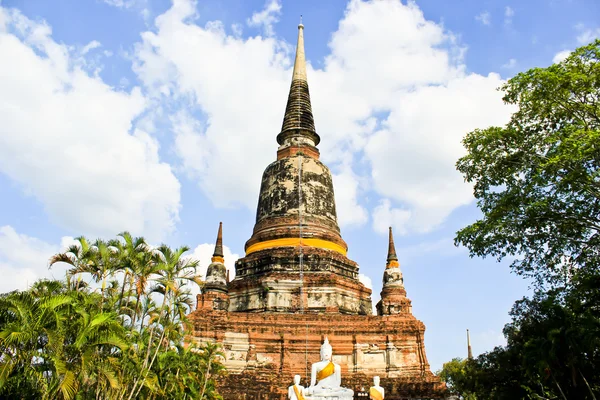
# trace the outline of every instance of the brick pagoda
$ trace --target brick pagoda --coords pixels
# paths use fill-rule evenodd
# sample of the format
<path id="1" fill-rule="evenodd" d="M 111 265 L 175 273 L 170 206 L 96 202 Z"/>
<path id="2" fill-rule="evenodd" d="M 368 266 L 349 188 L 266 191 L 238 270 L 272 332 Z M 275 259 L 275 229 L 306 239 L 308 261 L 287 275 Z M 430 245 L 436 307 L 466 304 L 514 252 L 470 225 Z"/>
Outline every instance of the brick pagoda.
<path id="1" fill-rule="evenodd" d="M 425 325 L 413 316 L 394 246 L 392 232 L 390 227 L 388 257 L 383 276 L 383 288 L 376 315 L 372 315 L 371 290 L 358 281 L 358 264 L 347 257 L 347 245 L 341 236 L 337 220 L 332 178 L 329 169 L 319 159 L 319 136 L 315 129 L 307 80 L 302 23 L 300 24 L 292 81 L 281 132 L 277 136 L 277 159 L 266 168 L 262 178 L 255 227 L 245 246 L 245 256 L 237 261 L 235 278 L 229 282 L 225 269 L 222 248 L 222 228 L 220 224 L 214 255 L 207 271 L 206 284 L 197 298 L 197 309 L 190 315 L 194 328 L 192 340 L 196 342 L 215 342 L 221 345 L 226 356 L 224 362 L 230 374 L 218 383 L 224 399 L 285 399 L 294 374 L 301 374 L 303 385 L 307 385 L 310 365 L 319 360 L 319 348 L 327 335 L 333 348 L 334 359 L 342 368 L 342 385 L 358 392 L 371 386 L 373 376 L 378 375 L 386 392 L 386 399 L 444 398 L 446 388 L 430 370 L 423 341 Z"/>

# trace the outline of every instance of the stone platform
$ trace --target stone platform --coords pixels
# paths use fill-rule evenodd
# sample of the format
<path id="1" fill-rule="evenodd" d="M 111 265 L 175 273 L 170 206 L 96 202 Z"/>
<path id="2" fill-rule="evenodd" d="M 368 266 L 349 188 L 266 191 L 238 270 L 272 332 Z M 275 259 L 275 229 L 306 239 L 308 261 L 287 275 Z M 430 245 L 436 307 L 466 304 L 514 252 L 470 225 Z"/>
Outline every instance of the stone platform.
<path id="1" fill-rule="evenodd" d="M 374 316 L 370 315 L 343 315 L 335 312 L 314 314 L 265 313 L 243 313 L 214 310 L 206 300 L 202 303 L 199 295 L 198 309 L 189 315 L 194 327 L 193 336 L 188 340 L 200 343 L 207 342 L 220 343 L 226 356 L 224 362 L 229 374 L 219 384 L 220 392 L 226 400 L 251 399 L 284 399 L 295 374 L 302 375 L 302 384 L 307 384 L 310 365 L 319 360 L 319 347 L 326 335 L 333 348 L 333 361 L 341 365 L 342 371 L 342 386 L 353 389 L 357 393 L 371 386 L 373 376 L 381 376 L 381 385 L 386 391 L 386 399 L 444 398 L 445 386 L 431 371 L 425 355 L 423 339 L 425 325 L 411 315 Z"/>

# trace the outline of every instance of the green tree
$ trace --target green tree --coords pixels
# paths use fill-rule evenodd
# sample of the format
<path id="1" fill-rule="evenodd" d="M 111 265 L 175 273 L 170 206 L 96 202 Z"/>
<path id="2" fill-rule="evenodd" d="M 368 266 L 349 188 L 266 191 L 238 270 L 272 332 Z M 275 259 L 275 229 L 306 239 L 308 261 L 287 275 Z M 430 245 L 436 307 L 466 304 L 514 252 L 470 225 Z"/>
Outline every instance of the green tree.
<path id="1" fill-rule="evenodd" d="M 73 399 L 78 391 L 105 391 L 118 388 L 119 384 L 116 378 L 113 354 L 127 347 L 124 327 L 119 323 L 116 313 L 106 313 L 97 308 L 102 299 L 101 295 L 93 293 L 88 296 L 68 289 L 63 283 L 54 281 L 39 281 L 31 291 L 10 293 L 1 299 L 0 307 L 7 316 L 0 329 L 0 347 L 2 354 L 0 361 L 0 394 L 5 388 L 9 392 L 23 384 L 42 398 Z"/>
<path id="2" fill-rule="evenodd" d="M 539 291 L 531 298 L 525 298 L 517 302 L 511 312 L 512 322 L 506 325 L 504 332 L 508 343 L 507 348 L 517 351 L 523 368 L 523 374 L 532 382 L 531 387 L 533 391 L 543 387 L 561 397 L 582 399 L 594 397 L 600 387 L 600 315 L 597 307 L 591 306 L 586 295 L 579 290 L 580 284 L 575 289 L 561 290 Z"/>
<path id="3" fill-rule="evenodd" d="M 464 176 L 466 181 L 474 184 L 474 194 L 484 217 L 456 233 L 455 243 L 467 246 L 472 256 L 514 257 L 511 265 L 517 273 L 537 279 L 538 284 L 560 284 L 568 281 L 577 272 L 598 274 L 600 266 L 600 39 L 588 45 L 577 49 L 564 61 L 546 68 L 535 68 L 515 76 L 502 87 L 505 102 L 517 107 L 507 126 L 478 129 L 468 134 L 462 142 L 469 153 L 457 162 L 457 168 Z"/>
<path id="4" fill-rule="evenodd" d="M 600 329 L 599 308 L 590 305 L 589 297 L 581 288 L 599 284 L 595 282 L 577 283 L 576 289 L 539 291 L 531 298 L 524 298 L 516 303 L 511 312 L 512 321 L 503 328 L 508 345 L 498 347 L 472 360 L 455 359 L 445 365 L 439 374 L 449 386 L 452 392 L 465 398 L 472 394 L 478 399 L 595 399 L 600 390 Z"/>
<path id="5" fill-rule="evenodd" d="M 224 355 L 216 344 L 206 343 L 204 347 L 200 350 L 201 360 L 200 366 L 203 372 L 203 377 L 202 391 L 200 397 L 202 399 L 206 397 L 211 399 L 216 398 L 215 394 L 214 381 L 213 377 L 222 373 L 224 369 L 222 365 L 219 361 Z"/>
<path id="6" fill-rule="evenodd" d="M 455 243 L 466 246 L 472 256 L 492 256 L 500 260 L 508 256 L 513 260 L 511 266 L 516 273 L 535 279 L 537 289 L 532 297 L 517 301 L 511 312 L 512 320 L 504 329 L 507 344 L 466 363 L 466 371 L 461 375 L 455 371 L 453 376 L 466 377 L 461 383 L 481 399 L 507 399 L 520 398 L 543 399 L 595 399 L 600 388 L 600 222 L 600 39 L 576 50 L 564 61 L 546 68 L 535 68 L 517 75 L 502 87 L 505 102 L 516 108 L 507 126 L 474 130 L 463 141 L 468 153 L 457 162 L 457 168 L 474 187 L 474 193 L 483 218 L 457 232 Z"/>
<path id="7" fill-rule="evenodd" d="M 468 359 L 455 358 L 444 364 L 442 370 L 438 371 L 437 374 L 447 385 L 450 393 L 455 395 L 464 400 L 477 400 L 477 397 L 474 392 L 473 386 L 472 371 L 469 371 Z"/>
<path id="8" fill-rule="evenodd" d="M 185 313 L 177 312 L 176 304 L 188 304 L 191 309 L 190 292 L 184 288 L 190 282 L 200 282 L 195 273 L 198 261 L 182 255 L 190 249 L 184 246 L 174 250 L 164 244 L 157 249 L 153 253 L 156 264 L 156 269 L 151 271 L 156 272 L 157 276 L 152 278 L 156 283 L 151 292 L 160 294 L 163 299 L 158 313 L 158 317 L 150 326 L 148 332 L 148 342 L 146 346 L 146 353 L 142 363 L 142 372 L 136 379 L 127 399 L 131 399 L 138 396 L 142 389 L 144 380 L 151 376 L 152 367 L 160 350 L 167 350 L 170 344 L 183 341 L 186 321 Z M 170 310 L 174 310 L 173 316 Z"/>
<path id="9" fill-rule="evenodd" d="M 143 238 L 135 238 L 125 232 L 112 241 L 97 240 L 92 243 L 82 236 L 65 252 L 52 256 L 51 263 L 65 262 L 70 265 L 64 281 L 38 281 L 28 290 L 0 295 L 0 398 L 41 399 L 120 399 L 137 398 L 160 399 L 221 399 L 216 390 L 215 379 L 223 373 L 222 354 L 217 346 L 210 344 L 197 348 L 184 343 L 190 327 L 187 316 L 192 306 L 190 286 L 200 282 L 196 274 L 197 262 L 186 256 L 187 246 L 174 250 L 164 245 L 152 249 Z"/>

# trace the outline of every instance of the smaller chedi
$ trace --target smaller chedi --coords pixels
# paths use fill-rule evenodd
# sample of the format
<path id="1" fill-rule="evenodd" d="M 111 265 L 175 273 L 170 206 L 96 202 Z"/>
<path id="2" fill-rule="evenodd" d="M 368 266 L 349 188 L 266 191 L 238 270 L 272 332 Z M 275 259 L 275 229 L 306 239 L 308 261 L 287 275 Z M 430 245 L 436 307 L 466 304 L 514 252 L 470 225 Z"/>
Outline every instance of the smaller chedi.
<path id="1" fill-rule="evenodd" d="M 341 367 L 332 361 L 333 350 L 326 336 L 323 345 L 322 343 L 320 354 L 322 360 L 311 365 L 311 380 L 310 387 L 306 389 L 306 400 L 352 400 L 354 394 L 353 390 L 341 387 Z"/>
<path id="2" fill-rule="evenodd" d="M 227 293 L 227 285 L 228 281 L 226 268 L 224 264 L 223 244 L 222 233 L 222 222 L 220 222 L 214 252 L 211 260 L 211 264 L 207 267 L 206 280 L 204 290 L 207 291 L 211 291 Z"/>
<path id="3" fill-rule="evenodd" d="M 378 315 L 391 315 L 412 313 L 412 309 L 411 302 L 408 298 L 404 285 L 404 281 L 397 255 L 394 242 L 392 229 L 390 226 L 389 231 L 389 237 L 388 254 L 386 266 L 383 277 L 383 287 L 381 293 L 381 300 L 377 303 L 376 307 Z"/>

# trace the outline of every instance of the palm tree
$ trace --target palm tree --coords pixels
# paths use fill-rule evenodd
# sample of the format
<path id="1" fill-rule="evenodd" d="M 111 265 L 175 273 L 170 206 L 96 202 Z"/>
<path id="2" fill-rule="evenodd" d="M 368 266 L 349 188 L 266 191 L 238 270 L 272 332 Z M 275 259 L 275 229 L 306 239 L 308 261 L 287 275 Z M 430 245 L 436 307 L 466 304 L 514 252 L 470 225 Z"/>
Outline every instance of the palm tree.
<path id="1" fill-rule="evenodd" d="M 127 296 L 127 300 L 124 305 L 125 295 L 126 286 L 128 294 L 134 285 L 140 286 L 138 282 L 149 274 L 146 267 L 147 262 L 151 257 L 148 245 L 143 237 L 133 237 L 129 232 L 125 231 L 118 235 L 121 240 L 114 240 L 113 245 L 119 249 L 119 259 L 116 271 L 124 273 L 121 288 L 121 293 L 119 297 L 119 304 L 121 308 L 128 308 L 129 296 Z M 136 290 L 136 307 L 131 316 L 132 320 L 132 325 L 135 325 L 135 321 L 137 313 L 139 300 L 146 286 L 142 284 L 140 288 Z"/>
<path id="2" fill-rule="evenodd" d="M 50 260 L 50 267 L 59 262 L 64 262 L 72 266 L 67 272 L 67 276 L 70 278 L 76 275 L 84 273 L 89 273 L 94 281 L 97 283 L 101 282 L 101 288 L 102 300 L 104 300 L 104 292 L 106 285 L 106 281 L 109 276 L 115 269 L 115 258 L 117 249 L 106 242 L 98 239 L 91 245 L 88 240 L 82 236 L 75 239 L 77 244 L 69 246 L 66 251 L 52 256 Z"/>
<path id="3" fill-rule="evenodd" d="M 88 387 L 87 392 L 94 392 L 94 386 L 98 398 L 101 393 L 106 393 L 119 388 L 121 383 L 118 378 L 119 374 L 119 357 L 128 347 L 126 336 L 126 330 L 122 324 L 116 312 L 105 312 L 100 309 L 94 296 L 81 296 L 73 310 L 77 318 L 77 323 L 74 327 L 70 352 L 75 356 L 72 361 L 77 372 L 81 387 Z"/>
<path id="4" fill-rule="evenodd" d="M 92 260 L 95 256 L 93 247 L 86 238 L 82 236 L 74 239 L 77 243 L 68 247 L 65 252 L 56 254 L 50 258 L 50 267 L 59 262 L 64 262 L 72 266 L 67 272 L 67 277 L 68 279 L 76 275 L 83 273 L 90 273 L 93 277 L 97 270 L 91 266 Z"/>
<path id="5" fill-rule="evenodd" d="M 184 246 L 174 250 L 164 244 L 153 252 L 155 265 L 154 272 L 158 275 L 151 279 L 156 283 L 150 292 L 162 294 L 162 302 L 157 319 L 152 323 L 149 332 L 146 354 L 142 366 L 144 372 L 134 383 L 128 399 L 138 395 L 143 386 L 138 383 L 147 376 L 153 365 L 159 351 L 163 346 L 168 349 L 169 341 L 163 341 L 173 329 L 169 311 L 181 296 L 186 296 L 185 292 L 181 290 L 181 285 L 190 281 L 196 282 L 197 278 L 195 274 L 198 261 L 182 255 L 190 249 Z M 158 331 L 158 341 L 156 339 L 157 327 Z"/>
<path id="6" fill-rule="evenodd" d="M 0 397 L 76 399 L 130 399 L 141 395 L 147 398 L 170 398 L 174 392 L 181 398 L 219 398 L 215 391 L 213 377 L 223 369 L 217 359 L 220 353 L 211 350 L 198 352 L 182 347 L 190 326 L 186 315 L 193 305 L 188 284 L 199 281 L 195 275 L 198 262 L 185 257 L 186 247 L 173 250 L 164 245 L 155 249 L 148 246 L 144 240 L 123 232 L 118 240 L 89 242 L 85 237 L 77 238 L 76 244 L 51 258 L 50 263 L 65 262 L 70 265 L 65 281 L 38 281 L 27 291 L 0 295 Z M 81 280 L 82 274 L 89 274 L 95 283 L 91 286 Z M 126 323 L 126 316 L 130 317 L 130 323 Z"/>
<path id="7" fill-rule="evenodd" d="M 141 306 L 140 302 L 143 296 L 148 295 L 148 284 L 152 278 L 158 271 L 160 267 L 156 261 L 154 251 L 152 248 L 146 245 L 138 255 L 137 261 L 134 267 L 133 274 L 134 278 L 135 298 L 133 318 L 133 324 L 135 325 L 137 316 L 141 313 Z"/>
<path id="8" fill-rule="evenodd" d="M 224 353 L 220 349 L 218 345 L 213 343 L 206 343 L 200 350 L 199 354 L 201 355 L 202 364 L 205 366 L 204 375 L 204 382 L 201 394 L 199 399 L 204 399 L 207 390 L 207 386 L 212 376 L 216 375 L 222 372 L 224 368 L 219 361 L 222 358 L 224 358 Z"/>

